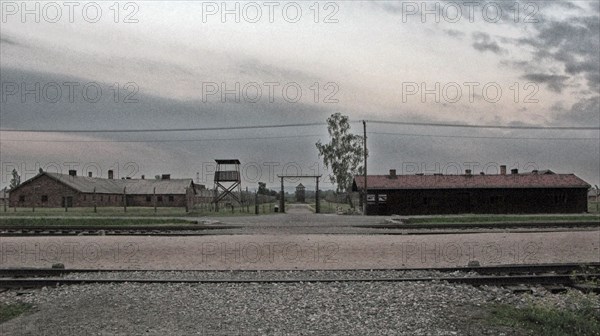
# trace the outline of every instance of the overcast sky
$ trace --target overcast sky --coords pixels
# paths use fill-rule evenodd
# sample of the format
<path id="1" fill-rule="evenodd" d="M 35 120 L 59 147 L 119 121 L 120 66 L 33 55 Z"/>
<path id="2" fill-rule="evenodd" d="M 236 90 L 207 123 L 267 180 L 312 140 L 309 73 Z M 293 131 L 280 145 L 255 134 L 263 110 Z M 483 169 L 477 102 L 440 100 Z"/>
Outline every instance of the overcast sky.
<path id="1" fill-rule="evenodd" d="M 361 120 L 507 125 L 600 127 L 600 6 L 598 1 L 480 1 L 374 2 L 226 2 L 174 1 L 114 2 L 28 2 L 24 9 L 19 2 L 1 1 L 0 74 L 2 85 L 0 151 L 2 170 L 1 186 L 8 184 L 10 170 L 16 167 L 27 179 L 35 175 L 38 166 L 51 171 L 75 169 L 105 176 L 108 169 L 116 169 L 118 177 L 171 173 L 173 177 L 200 177 L 200 183 L 211 185 L 214 158 L 237 158 L 242 161 L 246 180 L 244 185 L 254 190 L 259 180 L 278 187 L 275 173 L 328 174 L 320 166 L 315 141 L 328 141 L 324 120 L 336 111 L 350 116 L 354 133 L 362 132 Z M 523 170 L 546 169 L 578 175 L 592 185 L 600 183 L 599 131 L 467 129 L 373 124 L 369 124 L 369 172 L 375 174 L 395 167 L 399 173 L 429 172 L 456 173 L 468 168 L 493 174 L 500 163 Z M 217 131 L 121 133 L 47 133 L 9 132 L 5 130 L 144 129 L 208 127 L 308 123 L 323 122 L 322 126 Z"/>

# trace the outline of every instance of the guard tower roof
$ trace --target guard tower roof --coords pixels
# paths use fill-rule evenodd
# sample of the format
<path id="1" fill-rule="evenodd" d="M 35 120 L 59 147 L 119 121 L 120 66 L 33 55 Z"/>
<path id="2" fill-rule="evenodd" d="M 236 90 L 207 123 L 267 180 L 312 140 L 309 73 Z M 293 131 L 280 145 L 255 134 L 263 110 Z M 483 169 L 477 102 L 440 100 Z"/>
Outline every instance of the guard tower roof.
<path id="1" fill-rule="evenodd" d="M 217 159 L 215 160 L 217 164 L 240 164 L 240 161 L 237 159 Z"/>

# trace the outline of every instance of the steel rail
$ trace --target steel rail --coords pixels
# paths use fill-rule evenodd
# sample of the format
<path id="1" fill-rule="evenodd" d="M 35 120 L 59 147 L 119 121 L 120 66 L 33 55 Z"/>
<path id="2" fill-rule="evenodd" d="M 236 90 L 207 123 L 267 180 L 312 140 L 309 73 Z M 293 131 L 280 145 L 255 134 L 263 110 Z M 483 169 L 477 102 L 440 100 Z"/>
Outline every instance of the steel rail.
<path id="1" fill-rule="evenodd" d="M 368 278 L 313 278 L 249 279 L 191 279 L 187 278 L 175 279 L 152 279 L 142 278 L 120 279 L 92 279 L 36 278 L 12 279 L 0 279 L 0 288 L 30 288 L 51 287 L 65 285 L 70 285 L 120 283 L 159 284 L 220 284 L 279 283 L 324 283 L 369 282 L 437 282 L 460 283 L 476 286 L 505 286 L 526 284 L 531 285 L 560 285 L 573 286 L 582 281 L 600 278 L 599 273 L 580 275 L 529 275 L 495 276 L 457 277 L 432 277 L 392 278 L 388 277 Z"/>
<path id="2" fill-rule="evenodd" d="M 581 271 L 586 272 L 593 270 L 600 270 L 600 262 L 590 262 L 586 263 L 562 263 L 540 264 L 499 265 L 487 266 L 451 267 L 427 268 L 374 269 L 340 269 L 330 270 L 310 269 L 300 270 L 296 269 L 280 270 L 268 270 L 273 272 L 288 272 L 292 271 L 303 272 L 307 271 L 318 272 L 382 271 L 399 272 L 422 271 L 455 272 L 474 272 L 485 275 L 498 274 L 533 274 L 548 273 L 563 274 Z M 232 270 L 191 270 L 169 269 L 163 270 L 143 269 L 74 269 L 52 268 L 0 268 L 0 277 L 25 277 L 48 276 L 56 276 L 73 273 L 96 273 L 105 272 L 109 273 L 122 272 L 201 272 L 230 273 Z M 235 270 L 236 273 L 250 273 L 259 271 L 263 272 L 267 270 L 239 270 Z"/>
<path id="3" fill-rule="evenodd" d="M 473 223 L 469 224 L 457 223 L 435 224 L 388 224 L 316 226 L 312 225 L 298 226 L 293 226 L 294 229 L 307 228 L 325 228 L 334 229 L 339 228 L 350 229 L 354 228 L 361 229 L 371 229 L 375 231 L 363 232 L 328 232 L 328 234 L 371 234 L 404 235 L 449 234 L 468 234 L 492 232 L 498 231 L 505 232 L 549 232 L 566 231 L 570 229 L 587 231 L 600 229 L 600 223 L 590 222 L 570 222 L 536 223 L 522 222 L 524 223 Z M 186 236 L 209 235 L 214 234 L 213 230 L 257 229 L 276 228 L 281 226 L 269 226 L 253 225 L 245 226 L 237 224 L 233 225 L 187 226 L 171 226 L 167 227 L 139 226 L 113 228 L 108 226 L 0 226 L 0 237 L 55 236 L 100 235 L 141 235 L 164 236 Z M 219 234 L 240 234 L 237 232 L 219 232 Z M 252 234 L 251 230 L 241 234 Z M 524 229 L 529 231 L 518 230 Z"/>

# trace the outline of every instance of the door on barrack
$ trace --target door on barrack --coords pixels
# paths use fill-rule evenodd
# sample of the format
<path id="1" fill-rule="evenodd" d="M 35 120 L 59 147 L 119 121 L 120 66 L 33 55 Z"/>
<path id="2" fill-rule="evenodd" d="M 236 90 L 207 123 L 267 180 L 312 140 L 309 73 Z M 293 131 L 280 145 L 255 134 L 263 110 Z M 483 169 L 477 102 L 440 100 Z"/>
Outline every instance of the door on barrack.
<path id="1" fill-rule="evenodd" d="M 62 207 L 72 207 L 73 205 L 73 197 L 71 196 L 65 196 L 67 197 L 62 197 L 62 204 L 61 202 Z"/>

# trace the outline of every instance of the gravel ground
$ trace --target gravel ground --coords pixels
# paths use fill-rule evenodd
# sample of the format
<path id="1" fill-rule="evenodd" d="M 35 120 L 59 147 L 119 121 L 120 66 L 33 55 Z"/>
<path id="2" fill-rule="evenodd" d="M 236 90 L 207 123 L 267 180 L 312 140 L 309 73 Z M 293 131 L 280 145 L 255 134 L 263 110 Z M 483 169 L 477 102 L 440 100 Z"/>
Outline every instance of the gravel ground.
<path id="1" fill-rule="evenodd" d="M 3 334 L 10 335 L 340 335 L 349 333 L 353 335 L 429 335 L 500 334 L 502 329 L 481 326 L 470 321 L 471 315 L 476 315 L 482 303 L 489 302 L 519 303 L 521 299 L 504 290 L 486 291 L 466 286 L 415 282 L 411 283 L 259 284 L 211 284 L 197 285 L 177 284 L 161 285 L 119 284 L 74 286 L 34 291 L 32 295 L 11 297 L 12 293 L 4 295 L 3 300 L 17 300 L 34 303 L 37 312 L 10 321 L 1 325 Z M 505 329 L 504 335 L 516 334 Z"/>
<path id="2" fill-rule="evenodd" d="M 353 283 L 171 284 L 93 284 L 0 293 L 0 302 L 25 302 L 35 305 L 34 311 L 0 325 L 0 335 L 349 335 L 524 335 L 523 331 L 488 324 L 483 321 L 488 305 L 500 303 L 521 306 L 531 301 L 546 302 L 560 306 L 568 306 L 568 294 L 551 294 L 540 288 L 535 290 L 533 295 L 517 295 L 506 289 L 486 286 L 477 288 L 468 285 L 439 282 L 372 282 Z M 259 274 L 263 277 L 321 276 L 325 274 L 351 277 L 394 276 L 399 272 L 385 272 L 350 271 L 346 272 L 203 272 L 136 272 L 129 275 L 159 276 L 166 278 L 178 276 L 184 278 L 236 274 L 240 277 Z M 404 276 L 433 276 L 438 272 L 404 272 Z M 449 273 L 455 276 L 470 276 L 464 273 Z M 597 295 L 594 300 L 600 305 Z"/>
<path id="3" fill-rule="evenodd" d="M 420 235 L 416 236 L 366 235 L 324 235 L 316 234 L 294 235 L 247 235 L 170 237 L 118 236 L 44 237 L 0 237 L 0 267 L 48 267 L 55 263 L 62 263 L 69 268 L 79 268 L 179 270 L 220 270 L 243 269 L 248 270 L 365 269 L 461 267 L 476 259 L 482 265 L 584 262 L 598 262 L 600 253 L 600 231 L 588 232 L 572 232 L 520 233 L 487 233 L 464 235 Z"/>

